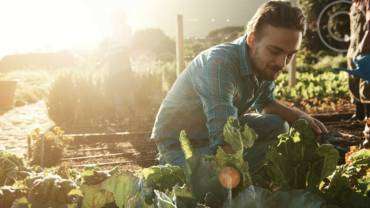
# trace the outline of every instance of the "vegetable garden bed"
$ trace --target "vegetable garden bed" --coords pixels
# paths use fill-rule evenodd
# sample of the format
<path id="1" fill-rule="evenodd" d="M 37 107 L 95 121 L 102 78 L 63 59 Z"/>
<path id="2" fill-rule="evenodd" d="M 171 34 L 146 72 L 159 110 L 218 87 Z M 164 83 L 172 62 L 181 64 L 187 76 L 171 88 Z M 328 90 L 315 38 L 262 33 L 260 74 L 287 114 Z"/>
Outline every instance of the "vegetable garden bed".
<path id="1" fill-rule="evenodd" d="M 82 168 L 95 165 L 99 166 L 103 169 L 109 169 L 115 166 L 120 166 L 121 169 L 126 171 L 133 172 L 149 166 L 157 164 L 156 157 L 157 151 L 154 142 L 149 139 L 150 135 L 150 131 L 134 132 L 99 133 L 87 133 L 83 134 L 79 133 L 75 134 L 66 134 L 65 136 L 74 138 L 73 142 L 69 143 L 65 149 L 62 164 L 68 166 L 79 168 Z M 362 132 L 365 125 L 361 122 L 352 122 L 346 120 L 352 115 L 349 113 L 344 113 L 340 114 L 315 114 L 314 117 L 324 122 L 330 131 L 335 131 L 339 132 L 345 137 L 346 141 L 342 146 L 349 146 L 360 145 L 362 141 Z"/>

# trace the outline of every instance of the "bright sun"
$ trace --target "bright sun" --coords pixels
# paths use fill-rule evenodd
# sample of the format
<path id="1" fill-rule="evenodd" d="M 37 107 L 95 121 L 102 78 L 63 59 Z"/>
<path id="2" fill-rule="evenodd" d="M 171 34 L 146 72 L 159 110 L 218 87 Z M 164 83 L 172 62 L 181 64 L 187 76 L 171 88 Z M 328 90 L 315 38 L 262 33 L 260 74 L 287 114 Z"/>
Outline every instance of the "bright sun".
<path id="1" fill-rule="evenodd" d="M 84 46 L 92 46 L 96 44 L 104 38 L 111 35 L 114 24 L 112 21 L 112 14 L 116 11 L 125 11 L 128 24 L 134 28 L 144 27 L 146 23 L 135 16 L 138 9 L 144 7 L 143 0 L 40 0 L 1 0 L 0 14 L 1 36 L 0 43 L 1 47 L 0 51 L 0 55 L 17 52 L 25 52 L 33 50 L 55 50 L 72 48 Z"/>

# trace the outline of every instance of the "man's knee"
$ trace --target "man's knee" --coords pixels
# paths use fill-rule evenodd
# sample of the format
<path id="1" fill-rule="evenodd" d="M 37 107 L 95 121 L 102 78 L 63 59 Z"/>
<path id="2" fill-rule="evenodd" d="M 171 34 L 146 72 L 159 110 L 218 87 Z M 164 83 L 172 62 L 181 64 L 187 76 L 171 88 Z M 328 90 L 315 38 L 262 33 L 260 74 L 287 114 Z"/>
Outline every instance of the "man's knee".
<path id="1" fill-rule="evenodd" d="M 271 131 L 272 131 L 271 134 L 273 134 L 275 137 L 281 134 L 286 133 L 288 132 L 289 128 L 289 124 L 279 116 L 277 115 L 269 115 L 271 118 L 272 126 L 273 124 Z"/>
<path id="2" fill-rule="evenodd" d="M 178 151 L 173 151 L 159 152 L 158 156 L 159 164 L 162 165 L 168 164 L 176 166 L 184 167 L 185 165 L 185 158 L 183 152 L 180 150 L 176 150 Z"/>
<path id="3" fill-rule="evenodd" d="M 279 116 L 274 114 L 264 114 L 252 113 L 250 114 L 246 114 L 240 119 L 242 126 L 246 123 L 247 125 L 255 130 L 259 138 L 263 139 L 266 138 L 274 138 L 281 134 L 285 133 L 289 130 L 289 126 L 288 123 Z"/>

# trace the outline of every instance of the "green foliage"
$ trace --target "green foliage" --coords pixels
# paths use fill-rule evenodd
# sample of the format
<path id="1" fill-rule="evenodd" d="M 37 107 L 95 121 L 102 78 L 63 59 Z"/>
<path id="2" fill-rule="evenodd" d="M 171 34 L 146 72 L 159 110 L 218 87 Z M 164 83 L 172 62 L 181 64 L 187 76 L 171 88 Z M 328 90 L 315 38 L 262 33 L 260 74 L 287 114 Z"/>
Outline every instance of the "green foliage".
<path id="1" fill-rule="evenodd" d="M 95 185 L 99 184 L 107 179 L 112 176 L 111 171 L 103 171 L 92 169 L 87 169 L 85 168 L 81 175 L 83 180 L 83 184 L 90 185 Z M 114 172 L 114 169 L 113 170 Z"/>
<path id="2" fill-rule="evenodd" d="M 278 144 L 269 150 L 266 157 L 268 174 L 275 185 L 285 190 L 294 189 L 305 189 L 318 190 L 320 183 L 334 171 L 340 154 L 335 150 L 333 146 L 327 145 L 323 145 L 319 146 L 316 142 L 316 138 L 307 121 L 303 119 L 300 119 L 295 122 L 288 133 L 280 135 L 278 140 Z"/>
<path id="3" fill-rule="evenodd" d="M 0 204 L 5 208 L 10 208 L 15 200 L 24 196 L 25 194 L 23 190 L 21 189 L 10 186 L 1 186 L 0 189 Z"/>
<path id="4" fill-rule="evenodd" d="M 182 148 L 184 152 L 186 161 L 185 172 L 187 175 L 187 185 L 193 190 L 198 190 L 193 193 L 195 197 L 198 201 L 202 202 L 211 207 L 213 207 L 220 204 L 226 196 L 226 189 L 222 187 L 218 179 L 218 175 L 221 170 L 226 167 L 234 167 L 241 173 L 241 182 L 236 190 L 237 191 L 242 190 L 252 184 L 251 178 L 249 172 L 248 163 L 243 158 L 244 148 L 250 148 L 253 144 L 256 137 L 255 132 L 246 125 L 242 128 L 235 118 L 229 118 L 225 125 L 223 133 L 224 135 L 224 141 L 232 147 L 235 153 L 225 153 L 222 148 L 219 147 L 215 156 L 200 156 L 194 151 L 184 131 L 180 132 L 180 140 Z"/>
<path id="5" fill-rule="evenodd" d="M 114 197 L 113 193 L 106 191 L 102 189 L 100 184 L 98 185 L 81 185 L 81 187 L 80 188 L 83 194 L 82 208 L 101 208 L 106 204 L 114 202 Z"/>
<path id="6" fill-rule="evenodd" d="M 324 199 L 317 194 L 304 190 L 277 191 L 273 192 L 263 188 L 258 187 L 254 187 L 253 189 L 250 188 L 245 190 L 233 199 L 232 203 L 232 207 L 237 208 L 249 207 L 252 208 L 268 208 L 272 207 L 283 208 L 295 208 L 299 207 L 312 208 L 322 208 L 327 207 Z"/>
<path id="7" fill-rule="evenodd" d="M 115 204 L 118 208 L 128 207 L 132 207 L 131 205 L 140 203 L 145 204 L 145 203 L 141 198 L 137 196 L 140 192 L 139 178 L 130 174 L 125 174 L 120 172 L 117 168 L 107 171 L 102 171 L 95 168 L 89 168 L 84 170 L 81 174 L 82 178 L 81 192 L 83 197 L 83 202 L 82 200 L 83 207 L 90 207 L 99 208 L 104 207 L 108 204 Z"/>
<path id="8" fill-rule="evenodd" d="M 330 178 L 330 182 L 327 187 L 324 188 L 325 197 L 330 201 L 341 206 L 348 207 L 359 207 L 357 208 L 367 207 L 370 203 L 370 176 L 369 172 L 370 162 L 370 150 L 366 149 L 363 149 L 351 155 L 349 159 L 350 162 L 338 167 Z"/>
<path id="9" fill-rule="evenodd" d="M 138 31 L 134 34 L 132 43 L 133 47 L 132 48 L 133 52 L 137 51 L 141 53 L 149 53 L 155 56 L 159 60 L 166 62 L 170 62 L 175 60 L 175 42 L 171 38 L 164 34 L 162 30 L 158 29 L 152 28 Z"/>
<path id="10" fill-rule="evenodd" d="M 100 71 L 91 74 L 80 72 L 71 72 L 58 76 L 51 88 L 48 100 L 48 112 L 51 119 L 59 126 L 70 131 L 91 131 L 91 127 L 96 131 L 98 128 L 105 129 L 113 124 L 126 125 L 133 122 L 141 122 L 132 120 L 141 117 L 149 118 L 148 114 L 153 114 L 158 107 L 162 98 L 161 83 L 161 78 L 160 74 L 148 74 L 128 73 L 122 76 L 107 73 Z"/>
<path id="11" fill-rule="evenodd" d="M 161 208 L 173 208 L 171 207 L 177 208 L 198 207 L 200 207 L 193 195 L 192 191 L 186 185 L 182 186 L 177 185 L 173 187 L 172 191 L 163 192 L 155 190 L 155 203 L 156 207 Z"/>
<path id="12" fill-rule="evenodd" d="M 102 95 L 104 94 L 102 82 L 102 77 L 100 77 L 95 74 L 86 74 L 82 72 L 65 72 L 57 77 L 50 90 L 47 104 L 49 117 L 60 126 L 67 130 L 69 126 L 83 125 L 87 125 L 92 123 L 107 111 L 111 110 L 112 106 L 109 105 L 109 101 Z"/>
<path id="13" fill-rule="evenodd" d="M 227 26 L 229 27 L 225 27 L 211 31 L 208 34 L 206 38 L 209 41 L 213 44 L 218 44 L 226 42 L 230 42 L 234 40 L 243 35 L 244 31 L 244 27 L 240 26 Z"/>
<path id="14" fill-rule="evenodd" d="M 24 164 L 22 159 L 14 154 L 8 153 L 10 152 L 0 151 L 0 186 L 5 185 L 12 185 L 19 175 L 19 171 L 21 171 L 25 169 Z"/>
<path id="15" fill-rule="evenodd" d="M 228 207 L 231 201 L 232 207 L 305 207 L 316 208 L 330 207 L 327 202 L 346 207 L 366 207 L 369 203 L 369 184 L 370 151 L 365 149 L 352 154 L 348 164 L 336 168 L 338 153 L 331 145 L 317 145 L 315 135 L 305 120 L 299 120 L 294 123 L 289 133 L 280 135 L 277 144 L 271 147 L 267 155 L 265 170 L 268 174 L 268 180 L 274 182 L 275 186 L 269 189 L 254 186 L 249 172 L 248 163 L 243 160 L 243 152 L 245 148 L 251 148 L 256 138 L 254 131 L 247 126 L 241 127 L 236 119 L 230 118 L 225 125 L 223 134 L 225 143 L 229 144 L 234 152 L 230 154 L 219 148 L 216 155 L 201 156 L 197 151 L 193 149 L 184 131 L 180 135 L 180 143 L 186 159 L 186 167 L 181 167 L 168 165 L 154 166 L 144 169 L 139 176 L 120 172 L 117 168 L 107 171 L 102 171 L 95 167 L 89 167 L 81 172 L 64 168 L 48 169 L 35 168 L 31 169 L 19 169 L 10 175 L 16 175 L 25 170 L 29 172 L 23 177 L 15 177 L 12 186 L 0 186 L 0 202 L 3 208 L 18 207 L 64 207 L 103 208 L 107 207 L 180 208 L 195 207 L 199 208 L 214 207 Z M 237 187 L 230 191 L 234 197 L 229 200 L 227 190 L 221 186 L 218 177 L 219 172 L 225 167 L 233 167 L 239 171 L 241 176 L 241 183 Z M 23 160 L 1 152 L 0 158 L 10 158 L 14 165 L 24 166 Z"/>
<path id="16" fill-rule="evenodd" d="M 229 118 L 226 123 L 224 127 L 224 131 L 223 133 L 225 142 L 231 145 L 232 148 L 235 153 L 231 154 L 225 153 L 221 147 L 218 148 L 215 158 L 217 164 L 219 169 L 220 170 L 225 167 L 231 166 L 237 169 L 242 175 L 241 180 L 240 188 L 243 189 L 253 184 L 250 176 L 249 171 L 248 163 L 243 158 L 245 148 L 251 148 L 257 138 L 257 136 L 253 129 L 249 128 L 247 124 L 243 127 L 241 127 L 237 119 Z"/>
<path id="17" fill-rule="evenodd" d="M 276 81 L 276 87 L 275 92 L 276 98 L 285 100 L 290 101 L 298 102 L 301 100 L 305 100 L 314 98 L 321 99 L 330 97 L 331 98 L 347 98 L 349 93 L 348 92 L 348 75 L 343 72 L 337 74 L 330 72 L 325 72 L 319 75 L 315 75 L 311 73 L 297 73 L 297 83 L 294 87 L 290 87 L 288 81 L 288 74 L 281 74 Z"/>
<path id="18" fill-rule="evenodd" d="M 164 193 L 159 191 L 155 190 L 156 200 L 157 201 L 156 206 L 159 208 L 176 208 L 176 202 Z"/>
<path id="19" fill-rule="evenodd" d="M 75 196 L 69 195 L 70 191 L 78 187 L 72 180 L 63 179 L 59 176 L 55 175 L 47 175 L 42 178 L 34 180 L 31 188 L 30 189 L 30 193 L 28 197 L 28 200 L 33 207 L 47 208 L 50 207 L 62 207 L 66 205 L 75 203 Z"/>
<path id="20" fill-rule="evenodd" d="M 334 68 L 345 67 L 347 66 L 347 57 L 343 55 L 331 54 L 328 53 L 324 51 L 320 51 L 316 53 L 305 50 L 301 50 L 297 53 L 296 58 L 296 63 L 297 71 L 303 73 L 310 73 L 316 75 L 322 75 L 326 73 L 324 72 L 334 72 L 333 70 Z"/>
<path id="21" fill-rule="evenodd" d="M 128 175 L 116 175 L 118 176 L 113 176 L 109 178 L 105 181 L 103 182 L 102 187 L 103 189 L 113 193 L 114 198 L 116 205 L 120 208 L 126 207 L 127 204 L 130 197 L 134 195 L 139 191 L 138 183 L 138 179 L 135 177 Z"/>
<path id="22" fill-rule="evenodd" d="M 172 188 L 173 186 L 178 185 L 183 185 L 185 182 L 185 176 L 183 171 L 181 167 L 169 165 L 170 164 L 165 164 L 167 165 L 162 165 L 152 166 L 148 168 L 143 169 L 142 171 L 142 175 L 144 180 L 147 187 L 151 187 L 154 189 L 160 190 L 161 191 L 165 191 Z"/>
<path id="23" fill-rule="evenodd" d="M 184 171 L 186 175 L 186 185 L 192 190 L 198 190 L 191 192 L 196 200 L 196 201 L 205 203 L 206 205 L 210 205 L 220 203 L 225 196 L 225 192 L 218 180 L 218 174 L 217 165 L 213 156 L 207 156 L 203 157 L 198 154 L 191 146 L 189 139 L 188 139 L 186 134 L 183 130 L 180 134 L 180 141 L 182 149 L 184 153 L 186 162 L 185 164 Z"/>
<path id="24" fill-rule="evenodd" d="M 326 50 L 332 53 L 331 49 L 327 48 L 321 40 L 316 30 L 321 30 L 322 34 L 324 38 L 331 46 L 344 49 L 348 48 L 348 43 L 344 41 L 339 41 L 334 38 L 333 35 L 337 38 L 344 39 L 344 37 L 350 33 L 350 23 L 348 20 L 348 16 L 342 15 L 334 16 L 334 14 L 342 12 L 348 13 L 350 8 L 350 4 L 344 3 L 337 4 L 331 7 L 323 13 L 319 27 L 317 27 L 317 22 L 321 12 L 323 11 L 325 7 L 335 1 L 329 0 L 298 0 L 299 4 L 303 12 L 307 19 L 308 28 L 307 29 L 305 37 L 304 35 L 303 45 L 305 49 L 310 51 L 317 52 L 321 50 Z"/>
<path id="25" fill-rule="evenodd" d="M 37 129 L 28 136 L 35 142 L 32 146 L 32 159 L 31 163 L 37 165 L 47 167 L 51 167 L 59 164 L 63 156 L 64 146 L 67 142 L 72 141 L 72 138 L 64 136 L 64 132 L 58 127 L 56 127 L 42 135 Z"/>

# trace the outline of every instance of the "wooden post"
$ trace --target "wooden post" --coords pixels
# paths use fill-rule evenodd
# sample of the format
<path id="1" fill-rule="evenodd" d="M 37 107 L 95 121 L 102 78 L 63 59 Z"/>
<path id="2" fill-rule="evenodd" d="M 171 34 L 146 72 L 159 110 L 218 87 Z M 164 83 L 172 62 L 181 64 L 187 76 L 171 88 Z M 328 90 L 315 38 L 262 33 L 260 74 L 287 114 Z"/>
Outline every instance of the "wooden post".
<path id="1" fill-rule="evenodd" d="M 177 67 L 177 76 L 183 71 L 185 67 L 184 60 L 184 43 L 183 24 L 183 16 L 181 15 L 177 15 L 177 34 L 176 49 Z"/>
<path id="2" fill-rule="evenodd" d="M 30 135 L 28 135 L 27 138 L 27 146 L 28 152 L 27 150 L 28 159 L 31 160 L 32 156 L 32 139 Z"/>
<path id="3" fill-rule="evenodd" d="M 295 86 L 297 82 L 296 73 L 296 57 L 295 55 L 289 64 L 288 67 L 289 86 L 293 87 L 294 86 Z M 298 1 L 296 0 L 290 0 L 291 4 L 294 6 L 298 6 Z"/>
<path id="4" fill-rule="evenodd" d="M 42 133 L 40 136 L 41 142 L 41 146 L 40 161 L 40 165 L 43 169 L 44 167 L 45 151 L 45 137 Z"/>
<path id="5" fill-rule="evenodd" d="M 289 86 L 293 87 L 294 86 L 295 86 L 297 82 L 296 73 L 296 60 L 295 55 L 291 61 L 288 66 L 289 78 Z"/>

